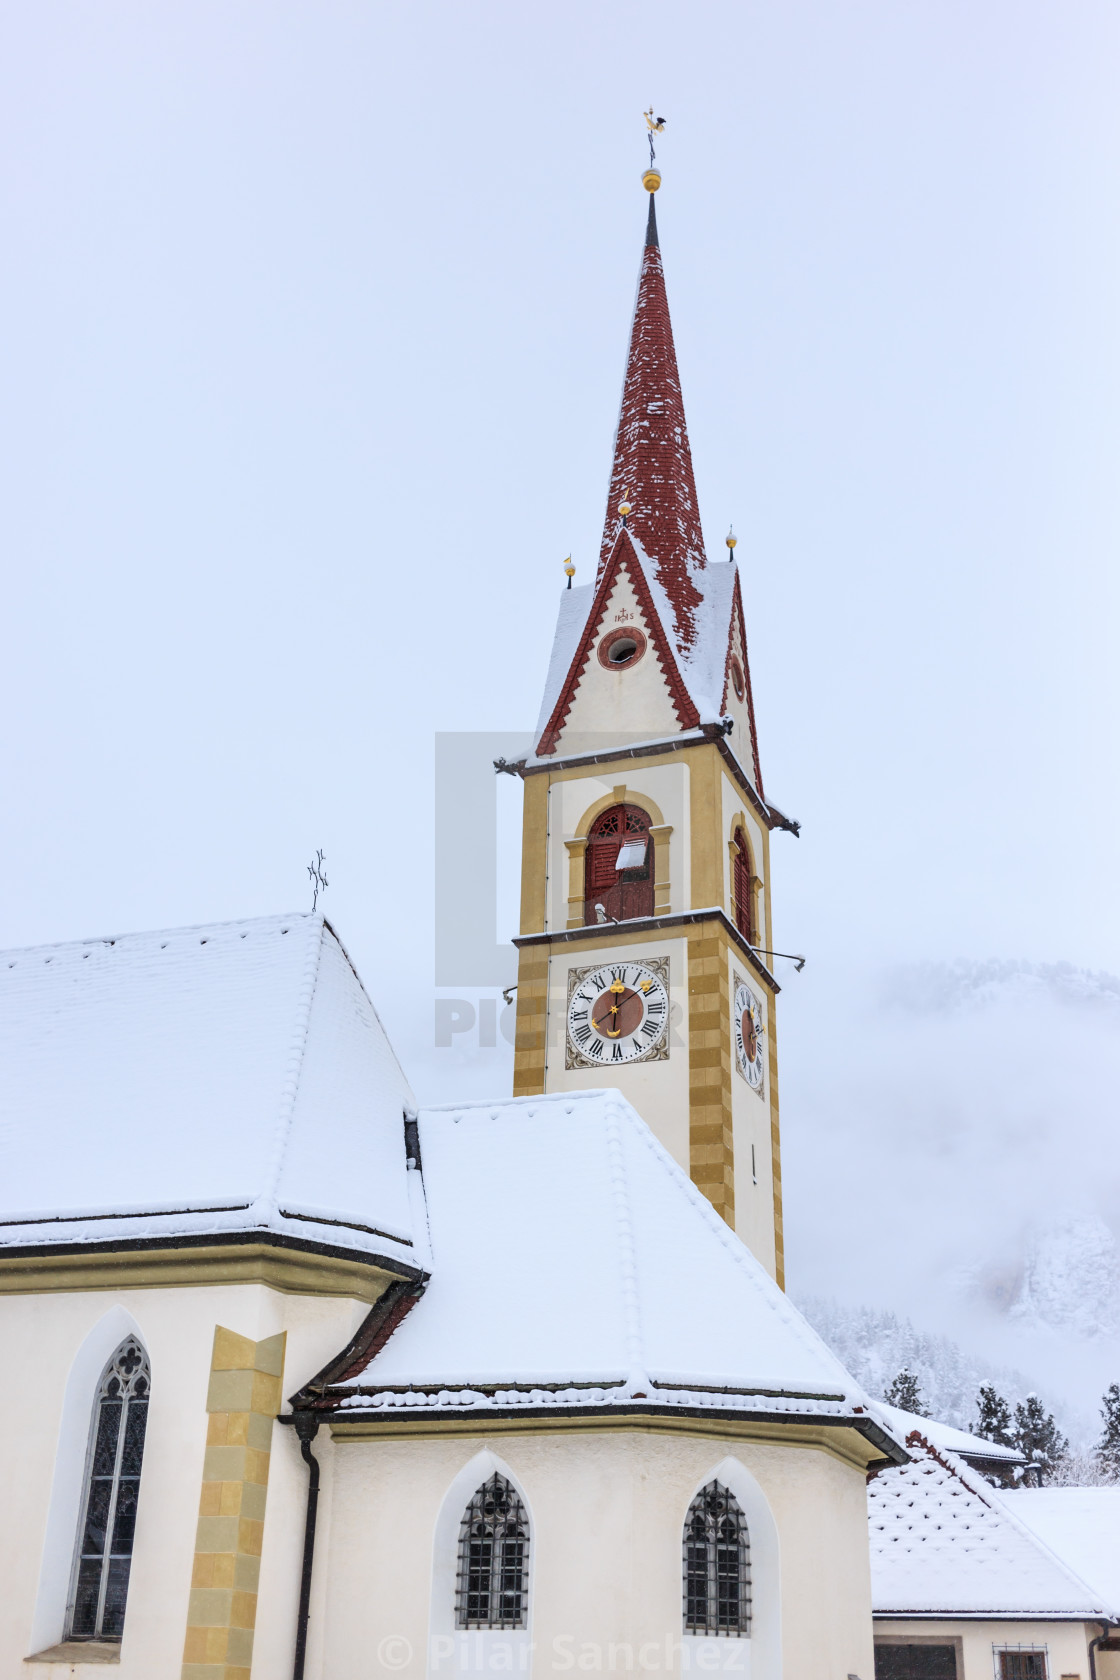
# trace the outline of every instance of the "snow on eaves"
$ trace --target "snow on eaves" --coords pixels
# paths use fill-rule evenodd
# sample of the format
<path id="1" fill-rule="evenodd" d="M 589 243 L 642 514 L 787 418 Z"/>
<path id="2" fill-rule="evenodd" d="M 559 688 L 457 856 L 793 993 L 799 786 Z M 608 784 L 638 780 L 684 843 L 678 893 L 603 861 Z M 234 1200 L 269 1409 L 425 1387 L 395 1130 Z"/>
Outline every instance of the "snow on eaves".
<path id="1" fill-rule="evenodd" d="M 549 661 L 541 707 L 534 740 L 539 742 L 545 731 L 576 656 L 595 594 L 595 586 L 590 584 L 562 590 L 553 645 Z"/>
<path id="2" fill-rule="evenodd" d="M 873 1407 L 900 1439 L 905 1439 L 913 1430 L 917 1430 L 936 1448 L 948 1450 L 967 1459 L 1003 1460 L 1012 1465 L 1026 1463 L 1024 1456 L 1014 1447 L 1007 1447 L 986 1440 L 937 1421 L 876 1401 Z"/>
<path id="3" fill-rule="evenodd" d="M 617 1090 L 604 1090 L 422 1110 L 419 1123 L 433 1255 L 432 1277 L 422 1297 L 363 1372 L 332 1390 L 332 1401 L 352 1412 L 420 1407 L 430 1411 L 492 1410 L 510 1407 L 682 1407 L 820 1418 L 890 1432 L 873 1418 L 868 1400 L 741 1241 L 733 1234 Z"/>
<path id="4" fill-rule="evenodd" d="M 416 1105 L 376 1014 L 334 932 L 320 915 L 296 914 L 12 951 L 0 955 L 0 1251 L 269 1231 L 295 1241 L 379 1255 L 414 1270 L 426 1264 L 426 1240 L 413 1229 L 402 1117 Z"/>
<path id="5" fill-rule="evenodd" d="M 880 1470 L 868 1488 L 873 1611 L 879 1617 L 908 1617 L 1091 1619 L 1111 1614 L 1100 1597 L 1015 1516 L 998 1492 L 954 1454 L 935 1449 L 915 1432 L 906 1440 L 912 1462 Z"/>

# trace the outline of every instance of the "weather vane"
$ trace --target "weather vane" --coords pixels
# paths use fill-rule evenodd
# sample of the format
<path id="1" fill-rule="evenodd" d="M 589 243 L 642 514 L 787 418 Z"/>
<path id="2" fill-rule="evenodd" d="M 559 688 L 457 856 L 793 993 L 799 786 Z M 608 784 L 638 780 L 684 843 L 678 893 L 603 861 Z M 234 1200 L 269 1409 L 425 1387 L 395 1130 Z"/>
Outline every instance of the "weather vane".
<path id="1" fill-rule="evenodd" d="M 329 883 L 323 871 L 324 855 L 323 849 L 318 849 L 312 862 L 306 868 L 313 887 L 313 896 L 312 913 L 316 910 L 319 893 L 326 889 Z"/>
<path id="2" fill-rule="evenodd" d="M 650 166 L 653 167 L 655 163 L 654 135 L 659 135 L 664 132 L 666 120 L 662 117 L 655 117 L 652 105 L 644 114 L 648 131 L 647 135 L 650 152 Z"/>

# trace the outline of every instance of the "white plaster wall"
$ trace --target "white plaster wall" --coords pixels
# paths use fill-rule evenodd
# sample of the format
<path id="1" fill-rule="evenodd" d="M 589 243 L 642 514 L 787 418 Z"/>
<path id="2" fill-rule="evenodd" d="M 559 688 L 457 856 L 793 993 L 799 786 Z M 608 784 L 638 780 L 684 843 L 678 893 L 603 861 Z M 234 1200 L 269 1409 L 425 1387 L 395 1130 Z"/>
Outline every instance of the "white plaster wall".
<path id="1" fill-rule="evenodd" d="M 1074 1676 L 1081 1680 L 1089 1680 L 1088 1641 L 1102 1631 L 1100 1625 L 1049 1621 L 892 1620 L 876 1618 L 874 1628 L 876 1638 L 888 1635 L 904 1638 L 959 1637 L 962 1641 L 964 1673 L 959 1680 L 993 1680 L 996 1671 L 994 1651 L 1001 1645 L 1046 1647 L 1048 1655 L 1049 1680 L 1062 1680 L 1062 1676 Z M 1106 1653 L 1098 1656 L 1098 1680 L 1107 1680 Z"/>
<path id="2" fill-rule="evenodd" d="M 94 1392 L 104 1364 L 129 1329 L 141 1337 L 152 1363 L 152 1390 L 125 1630 L 118 1673 L 122 1680 L 179 1680 L 206 1435 L 206 1402 L 214 1329 L 219 1324 L 256 1340 L 287 1330 L 284 1394 L 290 1394 L 346 1343 L 367 1307 L 357 1302 L 283 1295 L 257 1285 L 0 1295 L 0 1334 L 19 1412 L 19 1450 L 0 1455 L 0 1581 L 0 1676 L 71 1674 L 69 1664 L 23 1668 L 23 1658 L 60 1641 L 73 1558 Z M 283 1674 L 290 1661 L 295 1589 L 301 1552 L 306 1470 L 292 1459 L 289 1429 L 275 1426 L 265 1534 L 256 1674 Z"/>
<path id="3" fill-rule="evenodd" d="M 605 750 L 617 745 L 680 734 L 681 726 L 653 646 L 650 626 L 642 613 L 628 575 L 622 571 L 613 589 L 595 645 L 590 652 L 556 750 L 566 755 Z M 641 629 L 647 640 L 646 652 L 632 666 L 607 669 L 598 659 L 598 642 L 613 630 L 631 626 Z"/>
<path id="4" fill-rule="evenodd" d="M 775 1248 L 769 1059 L 762 1094 L 756 1093 L 739 1071 L 733 1036 L 731 1044 L 731 1087 L 735 1193 L 735 1229 L 738 1236 L 773 1275 L 775 1270 Z M 733 1005 L 736 975 L 742 976 L 762 1006 L 764 1024 L 769 1031 L 770 1013 L 767 995 L 748 972 L 745 963 L 733 949 L 728 956 L 728 986 Z M 755 1171 L 752 1176 L 752 1145 L 754 1150 Z"/>
<path id="5" fill-rule="evenodd" d="M 618 1087 L 685 1171 L 689 1171 L 689 1086 L 687 940 L 667 937 L 647 944 L 583 940 L 557 947 L 551 959 L 545 1081 L 545 1092 Z M 669 957 L 670 1022 L 668 1059 L 611 1068 L 567 1068 L 564 1063 L 569 970 L 612 961 L 641 961 L 665 956 Z"/>
<path id="6" fill-rule="evenodd" d="M 852 1673 L 873 1680 L 865 1484 L 862 1472 L 816 1449 L 640 1430 L 551 1431 L 336 1442 L 332 1519 L 317 1562 L 327 1578 L 323 1648 L 308 1680 L 374 1676 L 391 1669 L 414 1680 L 461 1673 L 463 1650 L 471 1672 L 531 1672 L 536 1676 L 622 1671 L 646 1672 L 681 1673 L 683 1646 L 689 1671 L 749 1674 L 752 1680 L 844 1680 Z M 475 1649 L 447 1634 L 454 1548 L 465 1467 L 482 1453 L 491 1453 L 513 1476 L 531 1511 L 531 1653 Z M 724 1479 L 735 1478 L 752 1525 L 752 1568 L 756 1615 L 751 1640 L 698 1641 L 682 1634 L 682 1528 L 689 1501 L 721 1466 Z"/>
<path id="7" fill-rule="evenodd" d="M 623 762 L 603 774 L 557 780 L 549 788 L 549 887 L 546 903 L 547 929 L 566 929 L 569 912 L 569 856 L 565 842 L 575 837 L 578 826 L 588 810 L 601 799 L 611 796 L 616 786 L 624 785 L 635 803 L 651 800 L 670 828 L 670 912 L 681 913 L 690 906 L 690 849 L 689 768 L 683 757 L 669 764 L 646 767 L 640 762 Z"/>

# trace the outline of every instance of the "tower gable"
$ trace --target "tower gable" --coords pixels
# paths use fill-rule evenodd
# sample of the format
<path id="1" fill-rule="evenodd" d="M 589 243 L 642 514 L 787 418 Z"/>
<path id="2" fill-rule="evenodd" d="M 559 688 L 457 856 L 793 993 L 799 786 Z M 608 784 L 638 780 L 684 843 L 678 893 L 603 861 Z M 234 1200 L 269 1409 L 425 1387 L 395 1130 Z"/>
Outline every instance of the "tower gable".
<path id="1" fill-rule="evenodd" d="M 635 547 L 625 529 L 619 535 L 598 586 L 582 633 L 563 685 L 537 745 L 538 756 L 550 756 L 579 738 L 606 737 L 619 742 L 663 738 L 695 727 L 701 719 L 687 687 Z"/>
<path id="2" fill-rule="evenodd" d="M 736 755 L 751 778 L 760 797 L 764 797 L 762 785 L 740 582 L 736 569 L 726 647 L 720 705 L 721 716 L 730 717 L 734 723 L 734 740 Z"/>

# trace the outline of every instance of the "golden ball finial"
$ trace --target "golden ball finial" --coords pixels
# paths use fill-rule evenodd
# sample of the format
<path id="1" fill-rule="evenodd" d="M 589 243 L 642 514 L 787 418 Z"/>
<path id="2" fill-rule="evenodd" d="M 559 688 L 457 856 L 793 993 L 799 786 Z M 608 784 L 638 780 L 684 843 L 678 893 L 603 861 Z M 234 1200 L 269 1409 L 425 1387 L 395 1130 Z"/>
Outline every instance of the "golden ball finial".
<path id="1" fill-rule="evenodd" d="M 625 494 L 618 506 L 618 512 L 625 522 L 632 510 L 632 506 Z"/>
<path id="2" fill-rule="evenodd" d="M 651 165 L 643 172 L 642 180 L 645 190 L 652 194 L 658 190 L 662 181 L 661 173 L 655 166 Z"/>
<path id="3" fill-rule="evenodd" d="M 738 540 L 732 528 L 730 527 L 725 541 L 729 550 L 733 551 L 737 544 Z"/>
<path id="4" fill-rule="evenodd" d="M 563 569 L 566 575 L 570 578 L 575 574 L 576 568 L 572 561 L 570 554 L 565 560 Z"/>

